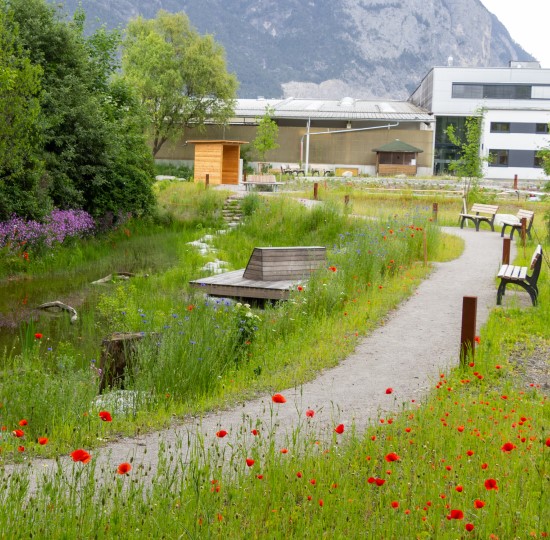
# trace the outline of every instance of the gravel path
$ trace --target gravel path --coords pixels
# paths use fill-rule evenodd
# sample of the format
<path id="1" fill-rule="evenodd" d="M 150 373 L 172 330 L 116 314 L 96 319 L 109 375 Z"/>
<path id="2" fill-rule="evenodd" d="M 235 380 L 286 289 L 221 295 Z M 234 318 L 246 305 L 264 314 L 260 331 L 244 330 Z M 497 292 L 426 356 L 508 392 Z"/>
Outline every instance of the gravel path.
<path id="1" fill-rule="evenodd" d="M 99 463 L 120 463 L 133 457 L 134 465 L 142 464 L 147 468 L 156 469 L 159 446 L 178 448 L 180 452 L 201 433 L 206 446 L 216 442 L 223 446 L 241 429 L 248 432 L 260 422 L 264 430 L 268 425 L 281 440 L 299 425 L 304 426 L 306 408 L 315 409 L 315 417 L 307 422 L 307 430 L 313 430 L 317 439 L 330 434 L 336 424 L 343 423 L 349 428 L 353 422 L 358 430 L 363 430 L 371 419 L 397 412 L 403 404 L 424 397 L 441 371 L 458 364 L 462 302 L 463 296 L 478 296 L 477 326 L 484 324 L 496 300 L 495 276 L 498 270 L 502 253 L 502 240 L 497 233 L 452 228 L 446 231 L 464 237 L 466 246 L 463 255 L 455 261 L 437 264 L 430 277 L 421 283 L 414 295 L 391 314 L 383 324 L 360 342 L 355 351 L 338 366 L 322 373 L 317 379 L 298 388 L 278 389 L 287 399 L 285 406 L 273 405 L 270 395 L 250 401 L 231 409 L 212 413 L 199 420 L 184 423 L 160 432 L 120 440 L 92 453 Z M 54 461 L 37 460 L 40 469 L 53 467 Z M 216 439 L 215 433 L 220 429 L 228 431 L 230 435 L 224 439 Z M 384 393 L 387 387 L 394 388 L 391 396 Z"/>

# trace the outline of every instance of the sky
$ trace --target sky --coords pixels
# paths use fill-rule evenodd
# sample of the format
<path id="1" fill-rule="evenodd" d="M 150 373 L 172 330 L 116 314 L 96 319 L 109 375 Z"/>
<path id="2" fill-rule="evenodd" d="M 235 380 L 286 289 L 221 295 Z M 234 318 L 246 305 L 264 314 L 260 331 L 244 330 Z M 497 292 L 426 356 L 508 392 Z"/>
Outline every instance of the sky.
<path id="1" fill-rule="evenodd" d="M 525 50 L 541 62 L 542 68 L 550 68 L 550 47 L 548 43 L 548 24 L 550 20 L 550 0 L 481 0 L 487 9 L 498 17 L 507 29 L 514 40 Z"/>

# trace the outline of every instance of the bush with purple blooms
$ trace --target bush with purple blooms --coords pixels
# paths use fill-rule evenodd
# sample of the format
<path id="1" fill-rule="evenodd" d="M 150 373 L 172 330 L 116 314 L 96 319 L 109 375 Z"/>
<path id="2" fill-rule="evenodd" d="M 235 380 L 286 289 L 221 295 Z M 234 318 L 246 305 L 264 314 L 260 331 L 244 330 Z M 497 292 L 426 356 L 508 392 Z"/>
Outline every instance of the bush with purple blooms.
<path id="1" fill-rule="evenodd" d="M 24 247 L 26 249 L 44 247 L 50 248 L 56 244 L 61 244 L 68 238 L 81 237 L 92 232 L 95 227 L 94 219 L 86 212 L 82 210 L 54 210 L 45 219 L 43 223 L 31 220 L 27 221 L 14 215 L 9 221 L 0 222 L 0 249 L 6 248 L 10 251 L 18 251 Z"/>

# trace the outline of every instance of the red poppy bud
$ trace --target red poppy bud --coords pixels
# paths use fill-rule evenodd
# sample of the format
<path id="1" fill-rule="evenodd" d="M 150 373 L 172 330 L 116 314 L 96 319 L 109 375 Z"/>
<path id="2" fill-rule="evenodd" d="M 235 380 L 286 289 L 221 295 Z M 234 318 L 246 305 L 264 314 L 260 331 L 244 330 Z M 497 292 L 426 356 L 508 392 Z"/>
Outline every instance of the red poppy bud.
<path id="1" fill-rule="evenodd" d="M 272 400 L 274 403 L 278 403 L 281 404 L 286 403 L 286 399 L 282 394 L 278 393 L 272 396 Z"/>
<path id="2" fill-rule="evenodd" d="M 255 436 L 257 436 L 259 434 L 258 430 L 254 429 L 250 432 Z"/>
<path id="3" fill-rule="evenodd" d="M 319 506 L 322 507 L 323 507 L 324 503 L 322 499 L 320 499 L 319 502 Z"/>

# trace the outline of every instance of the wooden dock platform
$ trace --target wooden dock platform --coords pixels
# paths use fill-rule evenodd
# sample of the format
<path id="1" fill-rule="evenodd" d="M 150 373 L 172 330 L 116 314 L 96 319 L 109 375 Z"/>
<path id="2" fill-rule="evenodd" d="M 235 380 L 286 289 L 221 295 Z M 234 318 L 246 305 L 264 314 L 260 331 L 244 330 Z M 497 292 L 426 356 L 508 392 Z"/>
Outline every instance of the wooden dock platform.
<path id="1" fill-rule="evenodd" d="M 209 277 L 190 281 L 192 287 L 199 288 L 206 294 L 211 296 L 274 300 L 281 300 L 288 299 L 291 290 L 310 277 L 311 273 L 326 264 L 326 248 L 319 246 L 297 246 L 295 247 L 262 247 L 254 249 L 246 268 Z"/>

